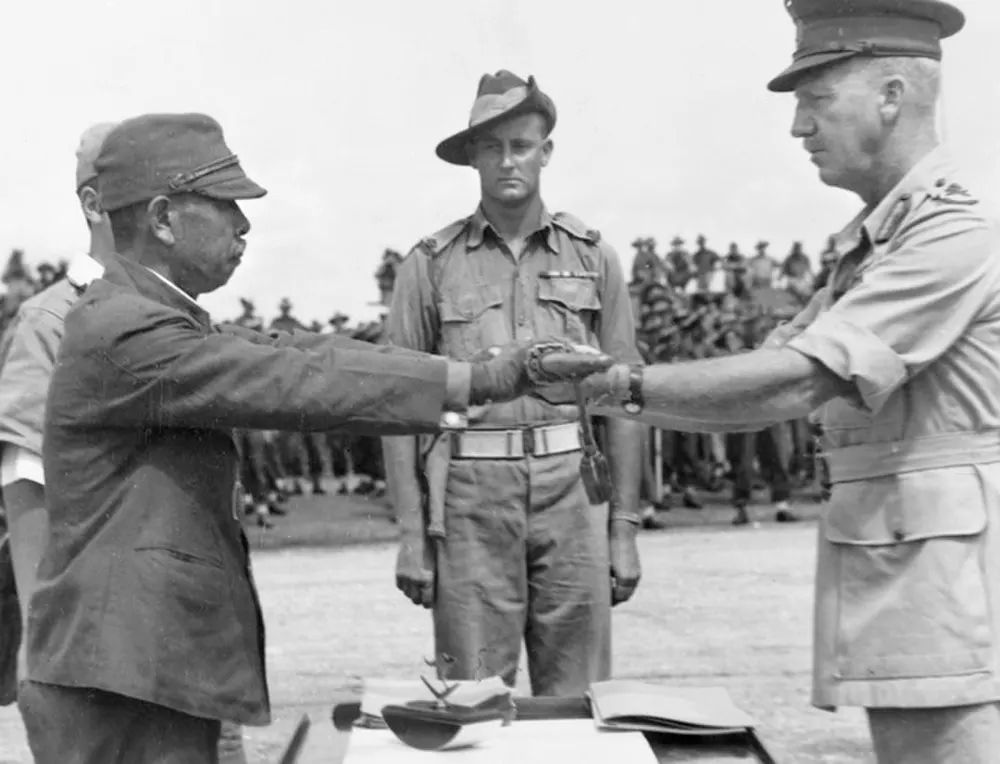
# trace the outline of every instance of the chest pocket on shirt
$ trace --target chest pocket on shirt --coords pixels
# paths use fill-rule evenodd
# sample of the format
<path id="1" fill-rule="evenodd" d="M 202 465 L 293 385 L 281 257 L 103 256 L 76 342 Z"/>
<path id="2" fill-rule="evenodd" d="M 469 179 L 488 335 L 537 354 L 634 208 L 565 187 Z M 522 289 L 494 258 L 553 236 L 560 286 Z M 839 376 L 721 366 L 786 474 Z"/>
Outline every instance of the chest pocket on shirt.
<path id="1" fill-rule="evenodd" d="M 441 341 L 438 350 L 444 355 L 461 360 L 467 359 L 489 346 L 509 344 L 510 339 L 503 317 L 503 293 L 498 285 L 480 285 L 466 288 L 462 291 L 442 294 L 439 309 L 441 325 Z"/>
<path id="2" fill-rule="evenodd" d="M 545 309 L 547 318 L 546 325 L 537 327 L 539 335 L 552 335 L 564 337 L 579 343 L 591 344 L 590 337 L 597 315 L 601 308 L 601 302 L 596 282 L 590 279 L 559 276 L 539 279 L 538 284 L 538 298 L 540 306 Z"/>

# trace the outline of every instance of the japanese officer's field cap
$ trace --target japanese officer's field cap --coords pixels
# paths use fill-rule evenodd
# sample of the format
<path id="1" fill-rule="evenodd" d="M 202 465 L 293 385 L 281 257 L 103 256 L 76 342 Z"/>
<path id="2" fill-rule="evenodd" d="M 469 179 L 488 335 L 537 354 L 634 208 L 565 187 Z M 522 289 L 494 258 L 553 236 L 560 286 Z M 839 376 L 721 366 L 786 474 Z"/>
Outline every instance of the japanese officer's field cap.
<path id="1" fill-rule="evenodd" d="M 76 171 L 76 186 L 77 192 L 85 185 L 97 178 L 97 172 L 94 165 L 107 136 L 118 124 L 113 122 L 95 124 L 82 133 L 76 153 L 77 162 Z"/>
<path id="2" fill-rule="evenodd" d="M 468 142 L 480 132 L 504 120 L 530 113 L 540 113 L 546 118 L 549 133 L 554 128 L 556 121 L 556 111 L 553 101 L 540 90 L 531 75 L 526 81 L 506 70 L 502 70 L 493 75 L 485 74 L 480 79 L 475 100 L 472 107 L 467 128 L 447 138 L 437 146 L 436 153 L 439 158 L 456 165 L 469 165 L 466 147 Z"/>
<path id="3" fill-rule="evenodd" d="M 940 40 L 957 33 L 966 22 L 963 13 L 956 7 L 940 0 L 785 0 L 786 7 L 796 24 L 797 42 L 792 64 L 768 84 L 770 91 L 787 92 L 794 90 L 803 74 L 812 74 L 819 68 L 860 56 L 875 57 L 923 57 L 941 60 Z"/>
<path id="4" fill-rule="evenodd" d="M 213 118 L 200 114 L 147 114 L 124 121 L 108 134 L 95 164 L 98 174 L 98 187 L 103 208 L 109 212 L 162 195 L 194 193 L 220 200 L 235 200 L 263 197 L 267 191 L 248 178 L 236 157 L 225 144 L 221 127 Z"/>

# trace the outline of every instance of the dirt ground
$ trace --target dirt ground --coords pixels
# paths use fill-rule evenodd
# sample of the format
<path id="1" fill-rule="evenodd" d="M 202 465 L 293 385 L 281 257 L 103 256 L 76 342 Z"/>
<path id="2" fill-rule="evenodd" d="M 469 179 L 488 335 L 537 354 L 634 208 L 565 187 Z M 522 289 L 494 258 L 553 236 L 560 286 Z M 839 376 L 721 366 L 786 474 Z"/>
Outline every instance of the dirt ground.
<path id="1" fill-rule="evenodd" d="M 779 762 L 799 764 L 842 764 L 872 761 L 863 716 L 855 709 L 832 714 L 813 709 L 808 705 L 814 522 L 776 526 L 766 505 L 755 508 L 759 528 L 730 528 L 731 511 L 718 504 L 703 511 L 679 510 L 668 514 L 673 529 L 644 533 L 640 540 L 645 578 L 634 600 L 615 610 L 615 675 L 681 684 L 726 686 L 738 704 L 756 717 Z M 306 712 L 317 726 L 328 724 L 331 693 L 351 677 L 413 677 L 422 670 L 423 656 L 432 654 L 429 618 L 425 612 L 407 603 L 392 585 L 394 529 L 383 506 L 376 502 L 311 498 L 293 503 L 294 516 L 260 538 L 255 527 L 250 536 L 265 547 L 255 554 L 254 567 L 267 622 L 269 672 L 275 721 L 269 728 L 247 728 L 245 737 L 251 763 L 276 761 L 298 718 Z M 0 763 L 31 762 L 15 709 L 0 709 Z M 814 518 L 818 506 L 808 501 L 797 506 L 804 515 Z M 308 544 L 362 544 L 307 548 Z"/>

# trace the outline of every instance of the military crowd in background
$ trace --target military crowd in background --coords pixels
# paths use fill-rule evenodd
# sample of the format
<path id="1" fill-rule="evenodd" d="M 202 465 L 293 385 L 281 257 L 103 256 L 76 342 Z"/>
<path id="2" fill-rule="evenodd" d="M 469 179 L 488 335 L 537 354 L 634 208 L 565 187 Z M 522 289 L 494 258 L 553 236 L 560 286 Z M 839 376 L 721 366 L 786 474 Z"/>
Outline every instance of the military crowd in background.
<path id="1" fill-rule="evenodd" d="M 723 255 L 710 248 L 705 236 L 698 236 L 693 252 L 676 236 L 665 254 L 659 255 L 655 238 L 635 239 L 630 286 L 640 352 L 648 363 L 706 358 L 756 348 L 777 324 L 793 316 L 826 281 L 839 257 L 832 236 L 818 259 L 818 271 L 799 241 L 782 260 L 771 255 L 768 241 L 757 242 L 752 255 L 744 254 L 734 242 Z M 755 488 L 766 487 L 778 521 L 796 520 L 789 504 L 792 489 L 811 486 L 820 491 L 821 476 L 815 474 L 815 427 L 806 421 L 779 425 L 758 433 L 717 435 L 651 431 L 644 479 L 645 527 L 658 528 L 665 524 L 661 515 L 677 502 L 693 510 L 702 507 L 702 492 L 717 493 L 730 485 L 735 524 L 752 522 L 748 509 Z M 236 434 L 243 456 L 247 519 L 265 528 L 287 512 L 287 499 L 296 494 L 326 495 L 325 478 L 333 477 L 336 493 L 382 496 L 386 491 L 380 439 L 336 433 L 296 433 L 248 431 Z M 325 322 L 299 320 L 289 297 L 278 301 L 278 315 L 267 321 L 249 299 L 240 299 L 242 313 L 233 322 L 257 330 L 336 332 L 367 342 L 379 342 L 401 254 L 387 248 L 374 275 L 378 291 L 379 320 L 353 323 L 348 315 L 337 311 Z M 39 263 L 32 272 L 21 250 L 13 250 L 0 278 L 6 291 L 0 298 L 0 331 L 4 330 L 24 300 L 66 276 L 67 261 Z"/>

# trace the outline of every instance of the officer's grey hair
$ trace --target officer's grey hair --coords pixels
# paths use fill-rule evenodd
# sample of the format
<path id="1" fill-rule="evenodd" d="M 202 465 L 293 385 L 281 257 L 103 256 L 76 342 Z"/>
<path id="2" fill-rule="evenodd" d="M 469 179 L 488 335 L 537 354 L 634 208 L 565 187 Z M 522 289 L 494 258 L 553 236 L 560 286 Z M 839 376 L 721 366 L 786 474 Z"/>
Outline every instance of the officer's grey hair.
<path id="1" fill-rule="evenodd" d="M 859 70 L 871 84 L 882 83 L 886 78 L 897 76 L 905 80 L 909 95 L 907 101 L 919 111 L 934 112 L 940 92 L 941 74 L 941 66 L 939 61 L 922 57 L 900 57 L 857 58 Z"/>

